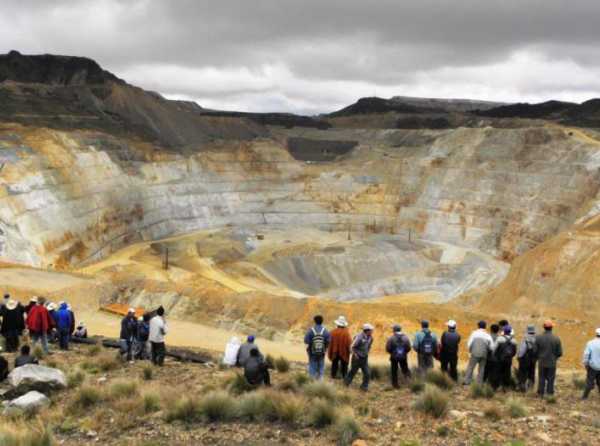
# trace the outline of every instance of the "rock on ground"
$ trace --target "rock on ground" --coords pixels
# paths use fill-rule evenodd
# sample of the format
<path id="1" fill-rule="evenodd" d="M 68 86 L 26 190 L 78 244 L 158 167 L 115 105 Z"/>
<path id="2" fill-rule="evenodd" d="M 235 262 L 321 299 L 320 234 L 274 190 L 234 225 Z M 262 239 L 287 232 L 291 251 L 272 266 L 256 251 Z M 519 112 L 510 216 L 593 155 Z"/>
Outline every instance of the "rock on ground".
<path id="1" fill-rule="evenodd" d="M 10 384 L 13 389 L 12 394 L 23 394 L 29 391 L 34 390 L 44 393 L 65 388 L 67 385 L 66 378 L 63 372 L 57 369 L 39 365 L 28 364 L 23 366 L 15 368 L 9 375 L 8 379 Z"/>
<path id="2" fill-rule="evenodd" d="M 50 404 L 50 399 L 43 394 L 39 392 L 34 390 L 27 393 L 11 401 L 5 403 L 5 407 L 4 414 L 10 413 L 12 410 L 33 411 Z"/>

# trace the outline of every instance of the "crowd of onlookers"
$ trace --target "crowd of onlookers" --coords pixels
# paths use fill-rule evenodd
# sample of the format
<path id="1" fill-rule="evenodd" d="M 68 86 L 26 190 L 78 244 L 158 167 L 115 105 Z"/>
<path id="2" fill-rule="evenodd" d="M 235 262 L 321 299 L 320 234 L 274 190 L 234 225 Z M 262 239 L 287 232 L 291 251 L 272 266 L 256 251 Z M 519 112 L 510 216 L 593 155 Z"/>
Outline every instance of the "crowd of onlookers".
<path id="1" fill-rule="evenodd" d="M 49 353 L 49 343 L 58 343 L 60 350 L 68 350 L 70 341 L 74 338 L 87 338 L 87 330 L 82 321 L 76 325 L 74 313 L 68 303 L 63 301 L 58 303 L 48 302 L 42 297 L 32 297 L 27 305 L 23 305 L 6 293 L 0 305 L 0 316 L 1 320 L 0 331 L 3 337 L 6 352 L 17 352 L 23 338 L 27 336 L 30 340 L 33 346 L 40 345 L 44 353 Z M 15 367 L 38 362 L 31 354 L 31 347 L 27 344 L 20 347 L 20 355 L 15 358 Z M 8 374 L 8 362 L 0 355 L 0 380 L 5 379 Z"/>
<path id="2" fill-rule="evenodd" d="M 125 316 L 121 321 L 120 336 L 120 350 L 123 358 L 131 362 L 135 360 L 151 359 L 153 364 L 163 366 L 166 351 L 165 344 L 165 337 L 167 333 L 167 327 L 164 308 L 161 305 L 156 311 L 136 317 L 136 312 L 134 308 L 130 308 Z"/>

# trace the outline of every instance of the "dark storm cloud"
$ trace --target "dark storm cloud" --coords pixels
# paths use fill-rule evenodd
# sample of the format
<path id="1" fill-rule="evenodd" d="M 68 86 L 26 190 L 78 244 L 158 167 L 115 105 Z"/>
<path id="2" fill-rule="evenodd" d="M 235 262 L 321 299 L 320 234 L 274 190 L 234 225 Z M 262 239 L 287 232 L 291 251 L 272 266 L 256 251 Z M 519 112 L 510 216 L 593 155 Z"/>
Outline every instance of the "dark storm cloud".
<path id="1" fill-rule="evenodd" d="M 295 111 L 321 111 L 338 107 L 362 95 L 425 94 L 431 96 L 475 96 L 483 99 L 540 100 L 554 96 L 564 99 L 580 100 L 599 91 L 600 39 L 597 22 L 600 15 L 600 2 L 539 0 L 503 1 L 460 0 L 450 1 L 349 0 L 321 1 L 248 0 L 240 1 L 150 1 L 82 0 L 66 1 L 2 0 L 0 19 L 0 52 L 15 48 L 23 52 L 44 52 L 83 55 L 93 58 L 118 75 L 147 88 L 159 90 L 165 94 L 193 98 L 209 105 L 261 110 L 273 106 Z"/>

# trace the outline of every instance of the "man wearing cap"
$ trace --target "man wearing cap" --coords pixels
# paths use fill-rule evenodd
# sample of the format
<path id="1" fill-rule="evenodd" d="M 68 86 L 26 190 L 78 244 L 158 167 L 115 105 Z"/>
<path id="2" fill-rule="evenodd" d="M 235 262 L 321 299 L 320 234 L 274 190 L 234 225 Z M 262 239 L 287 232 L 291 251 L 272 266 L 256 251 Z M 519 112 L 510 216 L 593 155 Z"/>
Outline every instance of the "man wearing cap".
<path id="1" fill-rule="evenodd" d="M 344 381 L 346 386 L 350 386 L 355 376 L 359 369 L 361 370 L 363 380 L 360 389 L 367 392 L 370 378 L 370 372 L 368 362 L 368 357 L 373 342 L 372 333 L 374 328 L 371 324 L 367 323 L 363 325 L 363 331 L 354 338 L 351 348 L 352 352 L 351 367 L 350 371 Z"/>
<path id="2" fill-rule="evenodd" d="M 554 395 L 554 384 L 556 373 L 557 361 L 563 354 L 561 341 L 557 336 L 553 334 L 553 322 L 547 319 L 544 323 L 544 333 L 536 336 L 536 342 L 538 349 L 538 395 L 543 398 L 546 393 L 549 395 Z"/>
<path id="3" fill-rule="evenodd" d="M 133 355 L 133 346 L 137 332 L 137 321 L 135 315 L 135 308 L 129 308 L 127 315 L 122 319 L 121 323 L 120 338 L 121 350 L 121 354 L 126 356 L 127 361 L 132 361 Z"/>
<path id="4" fill-rule="evenodd" d="M 447 324 L 448 330 L 443 333 L 441 337 L 440 359 L 441 365 L 441 369 L 444 373 L 448 373 L 449 375 L 455 382 L 458 381 L 458 375 L 457 368 L 459 347 L 461 340 L 461 336 L 456 332 L 457 323 L 453 320 L 449 320 Z"/>
<path id="5" fill-rule="evenodd" d="M 428 370 L 433 368 L 433 359 L 437 352 L 438 346 L 437 336 L 429 330 L 429 321 L 423 320 L 421 323 L 422 330 L 416 333 L 413 343 L 413 347 L 417 354 L 419 373 L 424 374 Z"/>
<path id="6" fill-rule="evenodd" d="M 587 375 L 586 386 L 583 394 L 582 399 L 587 399 L 595 384 L 598 386 L 598 390 L 600 391 L 600 328 L 596 328 L 596 338 L 588 342 L 584 351 L 583 359 L 583 363 L 587 371 Z"/>
<path id="7" fill-rule="evenodd" d="M 407 335 L 402 332 L 402 327 L 398 324 L 393 325 L 393 334 L 388 339 L 386 345 L 386 351 L 390 354 L 391 374 L 391 380 L 393 388 L 399 388 L 398 377 L 398 367 L 400 367 L 405 378 L 410 378 L 411 374 L 407 363 L 408 354 L 411 350 L 411 345 L 410 340 Z"/>
<path id="8" fill-rule="evenodd" d="M 525 392 L 532 388 L 535 384 L 535 368 L 537 360 L 537 345 L 535 341 L 535 327 L 532 325 L 528 325 L 525 336 L 519 345 L 517 356 L 519 366 L 517 375 L 518 377 L 518 387 L 521 392 Z"/>
<path id="9" fill-rule="evenodd" d="M 339 316 L 335 322 L 336 328 L 330 332 L 330 341 L 328 349 L 328 356 L 332 364 L 331 367 L 331 379 L 337 379 L 338 369 L 341 373 L 341 378 L 343 379 L 347 376 L 352 340 L 351 336 L 347 327 L 348 323 L 344 316 Z"/>
<path id="10" fill-rule="evenodd" d="M 487 333 L 486 329 L 487 325 L 486 321 L 479 321 L 477 325 L 477 329 L 471 333 L 467 345 L 470 355 L 469 361 L 465 376 L 464 385 L 470 385 L 473 379 L 473 374 L 476 366 L 478 367 L 478 371 L 476 380 L 478 384 L 482 384 L 483 381 L 488 354 L 492 349 L 493 344 L 491 336 Z"/>
<path id="11" fill-rule="evenodd" d="M 19 345 L 19 337 L 25 328 L 24 313 L 24 308 L 18 301 L 11 299 L 0 310 L 0 314 L 2 317 L 2 323 L 0 331 L 6 342 L 6 352 L 17 352 Z"/>
<path id="12" fill-rule="evenodd" d="M 238 349 L 237 363 L 240 367 L 244 367 L 246 364 L 246 362 L 250 356 L 250 352 L 254 349 L 258 350 L 261 357 L 260 351 L 258 347 L 255 343 L 255 335 L 249 335 L 246 342 L 240 346 L 239 351 Z"/>

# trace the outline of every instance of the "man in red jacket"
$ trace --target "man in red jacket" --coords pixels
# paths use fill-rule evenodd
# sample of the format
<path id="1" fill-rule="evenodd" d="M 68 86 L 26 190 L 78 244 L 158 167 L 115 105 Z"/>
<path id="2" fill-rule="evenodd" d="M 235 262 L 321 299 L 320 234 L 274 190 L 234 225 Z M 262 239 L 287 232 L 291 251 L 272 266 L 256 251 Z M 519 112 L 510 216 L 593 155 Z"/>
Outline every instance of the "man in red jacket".
<path id="1" fill-rule="evenodd" d="M 34 346 L 39 342 L 41 342 L 44 352 L 48 354 L 48 348 L 47 333 L 52 324 L 48 311 L 44 305 L 45 301 L 44 297 L 39 297 L 36 305 L 31 308 L 27 317 L 27 326 Z"/>

